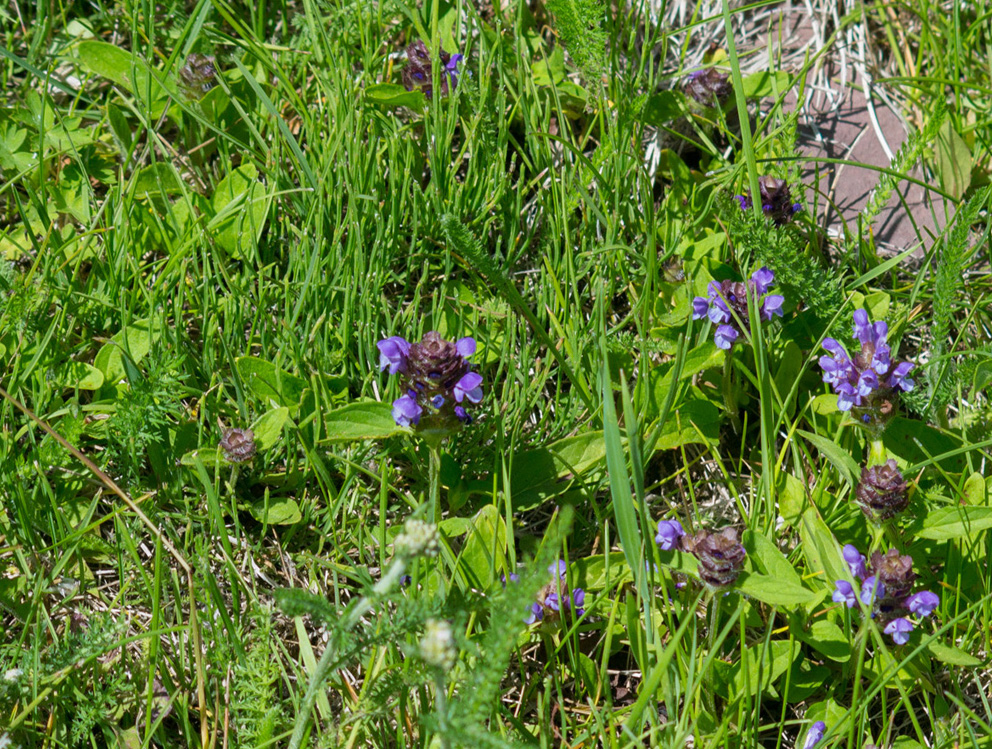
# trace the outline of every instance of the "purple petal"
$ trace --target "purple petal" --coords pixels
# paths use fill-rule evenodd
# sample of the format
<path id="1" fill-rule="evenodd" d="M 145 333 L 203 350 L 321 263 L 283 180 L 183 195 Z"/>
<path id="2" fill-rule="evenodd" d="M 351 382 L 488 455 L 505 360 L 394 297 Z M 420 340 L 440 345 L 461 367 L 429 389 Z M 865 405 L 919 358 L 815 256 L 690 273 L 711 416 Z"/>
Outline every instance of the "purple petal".
<path id="1" fill-rule="evenodd" d="M 842 554 L 844 559 L 848 566 L 853 577 L 862 579 L 866 576 L 865 558 L 853 544 L 848 544 L 843 547 Z"/>
<path id="2" fill-rule="evenodd" d="M 762 302 L 761 318 L 766 321 L 770 320 L 774 314 L 782 318 L 783 314 L 782 307 L 784 303 L 784 297 L 780 295 L 767 295 Z"/>
<path id="3" fill-rule="evenodd" d="M 563 560 L 559 560 L 548 567 L 548 574 L 561 580 L 565 579 L 567 571 L 567 565 Z"/>
<path id="4" fill-rule="evenodd" d="M 543 619 L 543 608 L 540 603 L 535 602 L 531 605 L 529 614 L 524 620 L 524 624 L 532 624 Z"/>
<path id="5" fill-rule="evenodd" d="M 561 608 L 557 592 L 551 592 L 546 595 L 544 602 L 544 605 L 552 611 L 559 612 Z"/>
<path id="6" fill-rule="evenodd" d="M 407 394 L 398 399 L 393 402 L 392 415 L 396 423 L 401 426 L 417 425 L 423 410 L 414 398 Z"/>
<path id="7" fill-rule="evenodd" d="M 730 325 L 720 325 L 717 329 L 714 337 L 714 341 L 717 347 L 723 350 L 729 350 L 740 334 Z"/>
<path id="8" fill-rule="evenodd" d="M 473 337 L 463 337 L 456 342 L 456 349 L 459 355 L 465 358 L 472 356 L 475 353 L 477 345 Z"/>
<path id="9" fill-rule="evenodd" d="M 871 576 L 863 580 L 861 594 L 861 602 L 868 606 L 872 605 L 877 598 L 885 597 L 885 588 L 884 584 L 877 580 L 876 576 Z"/>
<path id="10" fill-rule="evenodd" d="M 582 616 L 584 613 L 584 605 L 585 593 L 583 589 L 577 587 L 572 594 L 572 605 L 575 612 L 576 616 Z"/>
<path id="11" fill-rule="evenodd" d="M 854 592 L 853 587 L 850 583 L 844 580 L 838 580 L 835 584 L 835 590 L 832 596 L 832 600 L 838 603 L 844 603 L 849 608 L 853 608 L 858 600 Z"/>
<path id="12" fill-rule="evenodd" d="M 710 305 L 708 299 L 698 296 L 693 299 L 693 312 L 692 319 L 697 320 L 702 319 L 707 317 Z"/>
<path id="13" fill-rule="evenodd" d="M 483 378 L 478 373 L 472 372 L 467 372 L 455 385 L 452 392 L 456 402 L 461 403 L 464 399 L 468 399 L 471 403 L 479 403 L 482 399 L 482 391 L 480 385 L 482 384 Z"/>
<path id="14" fill-rule="evenodd" d="M 914 625 L 908 619 L 900 617 L 890 622 L 884 629 L 884 633 L 890 635 L 897 645 L 903 645 L 908 642 L 910 634 L 914 630 Z"/>
<path id="15" fill-rule="evenodd" d="M 658 532 L 654 540 L 662 550 L 670 551 L 676 547 L 680 538 L 684 535 L 684 530 L 680 523 L 676 520 L 663 520 L 658 523 L 657 528 Z"/>
<path id="16" fill-rule="evenodd" d="M 816 721 L 810 728 L 808 732 L 804 743 L 802 749 L 813 749 L 813 747 L 821 741 L 825 733 L 826 725 L 824 721 Z"/>
<path id="17" fill-rule="evenodd" d="M 380 351 L 380 364 L 379 366 L 380 372 L 388 367 L 390 374 L 394 374 L 405 368 L 406 360 L 409 350 L 411 344 L 401 337 L 394 336 L 389 338 L 378 341 L 377 346 Z"/>
<path id="18" fill-rule="evenodd" d="M 742 211 L 746 210 L 750 207 L 751 203 L 749 198 L 744 195 L 735 195 L 734 197 L 738 202 Z"/>
<path id="19" fill-rule="evenodd" d="M 915 615 L 921 617 L 925 617 L 930 616 L 937 607 L 940 601 L 937 595 L 929 591 L 923 591 L 910 596 L 905 602 L 904 606 Z"/>
<path id="20" fill-rule="evenodd" d="M 774 275 L 772 271 L 766 267 L 763 267 L 752 274 L 751 281 L 759 296 L 766 294 L 774 282 Z"/>
<path id="21" fill-rule="evenodd" d="M 465 410 L 462 406 L 456 405 L 453 410 L 455 415 L 459 420 L 467 425 L 472 422 L 472 418 Z"/>
<path id="22" fill-rule="evenodd" d="M 870 324 L 866 310 L 862 309 L 854 310 L 853 317 L 853 336 L 863 343 L 868 342 L 873 342 L 873 335 L 874 331 L 872 325 Z"/>
<path id="23" fill-rule="evenodd" d="M 829 352 L 836 358 L 842 360 L 848 360 L 849 358 L 847 353 L 843 346 L 836 340 L 828 337 L 823 340 L 822 347 Z"/>
<path id="24" fill-rule="evenodd" d="M 916 366 L 911 362 L 900 362 L 893 370 L 886 381 L 886 386 L 894 388 L 898 388 L 906 392 L 912 389 L 914 384 L 912 380 L 906 379 L 906 375 Z"/>

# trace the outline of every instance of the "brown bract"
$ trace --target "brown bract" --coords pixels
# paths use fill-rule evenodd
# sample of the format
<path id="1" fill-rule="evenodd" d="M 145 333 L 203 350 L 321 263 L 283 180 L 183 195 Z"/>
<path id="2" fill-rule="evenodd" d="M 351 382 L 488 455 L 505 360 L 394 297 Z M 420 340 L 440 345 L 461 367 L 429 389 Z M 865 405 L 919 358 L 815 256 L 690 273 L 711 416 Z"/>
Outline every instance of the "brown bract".
<path id="1" fill-rule="evenodd" d="M 878 552 L 872 553 L 870 569 L 872 574 L 885 586 L 885 599 L 903 599 L 909 594 L 916 576 L 912 569 L 912 558 L 907 555 L 900 555 L 897 549 L 891 548 L 884 555 Z"/>
<path id="2" fill-rule="evenodd" d="M 862 469 L 860 482 L 856 489 L 855 496 L 864 513 L 874 520 L 888 520 L 907 508 L 909 501 L 907 483 L 898 469 L 895 461 L 890 459 L 884 464 Z"/>
<path id="3" fill-rule="evenodd" d="M 420 342 L 411 345 L 407 357 L 407 368 L 405 374 L 411 385 L 419 391 L 438 391 L 449 392 L 470 369 L 470 365 L 458 352 L 455 343 L 445 340 L 435 330 L 425 334 Z"/>
<path id="4" fill-rule="evenodd" d="M 706 583 L 715 587 L 727 587 L 735 582 L 742 568 L 746 553 L 739 541 L 737 530 L 728 526 L 715 534 L 702 529 L 692 536 L 687 535 L 682 537 L 681 542 L 682 549 L 694 555 L 698 560 L 700 577 Z"/>
<path id="5" fill-rule="evenodd" d="M 244 463 L 253 458 L 256 452 L 256 447 L 252 430 L 232 428 L 224 430 L 220 444 L 228 461 L 235 463 Z"/>

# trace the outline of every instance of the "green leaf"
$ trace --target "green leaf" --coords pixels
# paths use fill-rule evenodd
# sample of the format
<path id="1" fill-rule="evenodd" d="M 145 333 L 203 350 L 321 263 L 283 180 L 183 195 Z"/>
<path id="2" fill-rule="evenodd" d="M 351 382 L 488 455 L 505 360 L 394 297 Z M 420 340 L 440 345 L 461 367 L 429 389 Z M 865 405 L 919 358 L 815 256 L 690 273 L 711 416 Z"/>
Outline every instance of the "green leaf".
<path id="1" fill-rule="evenodd" d="M 549 57 L 535 62 L 531 65 L 531 72 L 534 85 L 539 86 L 548 86 L 560 83 L 565 80 L 564 50 L 560 47 L 555 47 Z"/>
<path id="2" fill-rule="evenodd" d="M 781 94 L 790 86 L 790 74 L 785 71 L 762 71 L 743 77 L 743 87 L 745 97 L 751 99 Z"/>
<path id="3" fill-rule="evenodd" d="M 730 671 L 727 685 L 730 689 L 728 696 L 731 700 L 745 694 L 753 696 L 760 692 L 767 691 L 776 680 L 789 668 L 799 655 L 800 644 L 794 640 L 772 640 L 766 647 L 762 642 L 753 647 L 744 649 L 742 658 Z"/>
<path id="4" fill-rule="evenodd" d="M 148 195 L 162 195 L 179 194 L 183 192 L 183 187 L 174 167 L 170 164 L 163 162 L 157 162 L 140 170 L 134 177 L 132 183 L 133 196 L 142 197 Z"/>
<path id="5" fill-rule="evenodd" d="M 271 363 L 255 357 L 241 357 L 235 363 L 237 371 L 244 384 L 259 398 L 264 401 L 273 401 L 279 405 L 294 408 L 299 406 L 307 381 L 280 369 Z"/>
<path id="6" fill-rule="evenodd" d="M 515 511 L 531 509 L 581 484 L 585 476 L 603 465 L 605 458 L 605 444 L 602 431 L 592 431 L 564 439 L 540 449 L 524 452 L 514 457 L 511 489 Z"/>
<path id="7" fill-rule="evenodd" d="M 89 72 L 107 79 L 118 85 L 151 106 L 152 118 L 158 118 L 165 112 L 168 98 L 178 96 L 172 81 L 166 81 L 165 87 L 158 81 L 146 62 L 131 52 L 112 44 L 94 40 L 87 40 L 79 43 L 75 48 L 81 66 Z"/>
<path id="8" fill-rule="evenodd" d="M 678 92 L 668 90 L 650 96 L 645 103 L 640 113 L 640 120 L 649 125 L 660 126 L 682 117 L 684 110 L 684 96 Z"/>
<path id="9" fill-rule="evenodd" d="M 960 454 L 934 461 L 930 459 L 960 448 L 963 444 L 957 436 L 940 430 L 918 421 L 898 416 L 889 423 L 883 436 L 883 444 L 891 454 L 906 461 L 911 466 L 910 473 L 936 462 L 947 473 L 962 473 L 966 467 L 964 455 Z"/>
<path id="10" fill-rule="evenodd" d="M 803 360 L 802 352 L 797 344 L 790 339 L 786 343 L 780 358 L 780 366 L 774 377 L 776 388 L 780 397 L 785 398 L 798 378 Z M 791 416 L 794 413 L 798 391 L 798 387 L 794 393 L 783 405 L 783 412 Z"/>
<path id="11" fill-rule="evenodd" d="M 942 644 L 936 641 L 930 641 L 927 646 L 928 651 L 937 659 L 942 662 L 949 665 L 967 668 L 981 666 L 985 661 L 955 647 Z"/>
<path id="12" fill-rule="evenodd" d="M 803 553 L 807 560 L 809 573 L 814 575 L 822 574 L 824 583 L 829 584 L 838 579 L 847 579 L 850 573 L 843 561 L 839 546 L 815 508 L 811 506 L 803 515 L 799 530 Z"/>
<path id="13" fill-rule="evenodd" d="M 427 105 L 427 98 L 419 91 L 408 92 L 402 85 L 383 83 L 369 86 L 365 89 L 364 95 L 366 102 L 394 109 L 404 107 L 417 111 L 423 111 Z"/>
<path id="14" fill-rule="evenodd" d="M 496 570 L 506 568 L 502 558 L 506 545 L 506 531 L 505 522 L 496 505 L 491 504 L 485 506 L 473 517 L 470 531 L 456 567 L 468 587 L 486 591 L 494 582 L 496 577 Z"/>
<path id="15" fill-rule="evenodd" d="M 798 583 L 788 580 L 783 580 L 773 576 L 742 572 L 734 587 L 742 593 L 767 604 L 775 606 L 794 606 L 806 604 L 816 599 L 816 595 Z"/>
<path id="16" fill-rule="evenodd" d="M 588 591 L 597 591 L 604 590 L 607 586 L 614 587 L 633 581 L 633 575 L 622 552 L 611 552 L 607 555 L 599 554 L 595 556 L 574 560 L 571 565 L 574 569 L 576 586 Z M 609 565 L 609 574 L 607 574 L 607 561 Z"/>
<path id="17" fill-rule="evenodd" d="M 201 461 L 205 467 L 214 467 L 228 465 L 226 458 L 222 449 L 218 447 L 211 448 L 201 448 L 185 453 L 180 460 L 181 465 L 192 467 L 196 466 L 197 461 Z"/>
<path id="18" fill-rule="evenodd" d="M 801 639 L 826 657 L 838 662 L 846 662 L 851 656 L 851 643 L 843 631 L 835 623 L 825 620 L 818 620 L 811 625 L 809 633 L 803 633 Z"/>
<path id="19" fill-rule="evenodd" d="M 150 351 L 153 340 L 160 334 L 151 332 L 149 320 L 140 320 L 128 325 L 112 337 L 110 341 L 99 350 L 94 360 L 94 366 L 103 373 L 105 384 L 110 385 L 116 384 L 125 374 L 123 359 L 125 351 L 134 363 L 138 363 Z"/>
<path id="20" fill-rule="evenodd" d="M 103 372 L 95 367 L 81 362 L 70 362 L 59 369 L 55 379 L 57 383 L 66 388 L 85 390 L 97 390 L 103 385 L 105 378 Z"/>
<path id="21" fill-rule="evenodd" d="M 793 525 L 798 521 L 806 503 L 807 494 L 805 485 L 791 474 L 782 472 L 779 476 L 776 488 L 779 508 L 779 512 L 786 524 Z"/>
<path id="22" fill-rule="evenodd" d="M 923 527 L 917 534 L 918 537 L 942 541 L 948 540 L 974 534 L 992 527 L 992 507 L 954 506 L 936 509 L 929 512 L 924 522 Z"/>
<path id="23" fill-rule="evenodd" d="M 289 415 L 289 409 L 285 407 L 280 407 L 267 412 L 254 422 L 251 428 L 253 433 L 256 447 L 260 451 L 269 449 L 277 443 L 282 435 L 283 427 L 288 423 L 292 424 Z"/>
<path id="24" fill-rule="evenodd" d="M 266 224 L 272 197 L 258 178 L 258 173 L 253 164 L 247 163 L 236 169 L 217 185 L 211 203 L 214 214 L 207 227 L 217 244 L 235 257 L 244 258 L 257 243 Z"/>
<path id="25" fill-rule="evenodd" d="M 761 534 L 747 529 L 742 535 L 742 543 L 747 553 L 749 562 L 755 565 L 760 573 L 797 586 L 802 587 L 802 582 L 800 577 L 793 566 L 774 543 Z"/>
<path id="26" fill-rule="evenodd" d="M 942 188 L 956 199 L 960 200 L 970 185 L 973 165 L 972 156 L 968 146 L 955 129 L 951 120 L 946 120 L 941 127 L 937 135 L 936 162 L 936 170 L 939 176 Z"/>
<path id="27" fill-rule="evenodd" d="M 663 427 L 655 449 L 666 450 L 689 444 L 714 444 L 718 441 L 721 418 L 719 409 L 706 398 L 694 398 L 674 407 Z"/>
<path id="28" fill-rule="evenodd" d="M 250 511 L 254 518 L 260 522 L 272 525 L 292 525 L 302 521 L 302 514 L 296 501 L 287 497 L 274 498 L 270 497 L 266 508 L 266 500 L 258 500 L 252 504 Z"/>
<path id="29" fill-rule="evenodd" d="M 964 497 L 970 505 L 981 506 L 986 506 L 990 504 L 990 496 L 992 496 L 992 476 L 984 477 L 980 472 L 973 472 L 965 482 L 963 491 Z"/>
<path id="30" fill-rule="evenodd" d="M 398 426 L 393 418 L 390 404 L 373 401 L 362 401 L 353 403 L 328 413 L 325 418 L 326 441 L 341 442 L 381 439 L 400 434 L 412 434 L 410 428 Z"/>
<path id="31" fill-rule="evenodd" d="M 860 467 L 854 459 L 836 443 L 819 435 L 802 430 L 796 432 L 817 448 L 820 453 L 836 468 L 841 476 L 849 485 L 854 486 L 860 475 Z"/>

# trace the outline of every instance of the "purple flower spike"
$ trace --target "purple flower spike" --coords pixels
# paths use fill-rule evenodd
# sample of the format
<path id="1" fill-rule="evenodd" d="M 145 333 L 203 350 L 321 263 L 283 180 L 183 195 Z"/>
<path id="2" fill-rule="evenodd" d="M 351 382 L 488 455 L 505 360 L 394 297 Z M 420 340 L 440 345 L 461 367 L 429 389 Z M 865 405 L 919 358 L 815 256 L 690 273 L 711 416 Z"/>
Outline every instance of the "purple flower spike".
<path id="1" fill-rule="evenodd" d="M 393 402 L 392 415 L 397 424 L 404 427 L 418 424 L 423 410 L 414 398 L 407 394 L 398 399 Z"/>
<path id="2" fill-rule="evenodd" d="M 669 551 L 676 548 L 681 537 L 685 535 L 683 528 L 677 520 L 666 521 L 666 519 L 658 522 L 657 528 L 658 532 L 654 540 L 662 550 Z"/>
<path id="3" fill-rule="evenodd" d="M 826 730 L 826 725 L 824 721 L 816 721 L 810 728 L 807 734 L 805 741 L 803 745 L 803 749 L 811 749 L 822 740 Z"/>
<path id="4" fill-rule="evenodd" d="M 743 332 L 750 330 L 748 296 L 753 296 L 758 304 L 760 319 L 767 322 L 777 315 L 781 317 L 784 298 L 780 295 L 767 295 L 774 282 L 774 274 L 766 267 L 754 272 L 747 283 L 728 281 L 719 282 L 711 281 L 707 287 L 707 297 L 694 297 L 693 302 L 693 319 L 708 318 L 716 327 L 714 342 L 721 350 L 730 350 Z"/>
<path id="5" fill-rule="evenodd" d="M 825 339 L 822 346 L 832 355 L 820 357 L 819 363 L 823 371 L 823 381 L 831 385 L 838 396 L 838 409 L 846 411 L 858 409 L 856 414 L 864 423 L 882 428 L 893 410 L 890 398 L 895 391 L 909 392 L 915 384 L 905 376 L 915 367 L 911 362 L 893 363 L 890 345 L 886 342 L 889 327 L 882 321 L 871 323 L 865 310 L 860 308 L 853 313 L 853 334 L 860 344 L 860 349 L 852 358 L 842 345 L 832 338 Z"/>
<path id="6" fill-rule="evenodd" d="M 866 559 L 858 550 L 855 546 L 848 544 L 844 546 L 842 551 L 843 557 L 848 566 L 853 577 L 863 580 L 866 575 L 866 567 L 865 565 Z"/>
<path id="7" fill-rule="evenodd" d="M 380 363 L 379 367 L 380 371 L 384 370 L 388 368 L 389 374 L 395 374 L 405 369 L 407 357 L 411 344 L 401 337 L 397 336 L 378 341 L 377 346 L 380 351 Z"/>
<path id="8" fill-rule="evenodd" d="M 832 596 L 832 600 L 838 603 L 843 603 L 849 608 L 853 608 L 857 602 L 857 597 L 851 584 L 844 580 L 838 580 L 835 584 L 835 590 Z"/>
<path id="9" fill-rule="evenodd" d="M 452 392 L 456 402 L 460 403 L 466 399 L 472 403 L 479 403 L 483 396 L 481 386 L 483 379 L 478 373 L 472 372 L 467 372 L 455 385 Z"/>
<path id="10" fill-rule="evenodd" d="M 861 596 L 861 601 L 867 606 L 872 606 L 877 599 L 885 597 L 885 585 L 873 575 L 865 579 L 862 584 Z"/>
<path id="11" fill-rule="evenodd" d="M 923 591 L 907 597 L 904 606 L 915 615 L 921 617 L 929 617 L 937 607 L 940 601 L 937 595 L 929 591 Z"/>
<path id="12" fill-rule="evenodd" d="M 903 645 L 907 643 L 914 626 L 908 619 L 900 617 L 889 622 L 884 629 L 884 633 L 890 635 L 894 643 L 898 645 Z"/>

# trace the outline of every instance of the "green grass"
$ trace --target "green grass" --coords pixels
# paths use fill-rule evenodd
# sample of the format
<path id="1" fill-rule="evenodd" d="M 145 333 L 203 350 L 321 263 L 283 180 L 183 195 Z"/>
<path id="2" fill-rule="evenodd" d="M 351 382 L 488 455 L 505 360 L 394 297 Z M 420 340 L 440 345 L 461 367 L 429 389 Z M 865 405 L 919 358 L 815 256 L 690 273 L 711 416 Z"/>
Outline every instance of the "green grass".
<path id="1" fill-rule="evenodd" d="M 0 362 L 0 734 L 17 746 L 682 746 L 801 747 L 814 720 L 827 723 L 823 746 L 992 746 L 988 675 L 992 606 L 988 529 L 992 524 L 988 386 L 992 378 L 988 189 L 991 140 L 988 6 L 901 4 L 860 8 L 804 63 L 756 73 L 753 46 L 734 36 L 763 6 L 609 6 L 590 0 L 488 3 L 165 3 L 13 6 L 0 10 Z M 797 185 L 796 120 L 783 99 L 854 31 L 878 44 L 877 80 L 900 104 L 916 132 L 879 182 L 880 197 L 917 164 L 958 217 L 919 251 L 889 257 L 874 246 L 874 203 L 846 241 L 828 240 L 814 208 L 822 199 Z M 380 338 L 418 339 L 432 329 L 452 340 L 472 335 L 485 394 L 471 424 L 440 445 L 394 426 L 388 404 L 401 394 L 396 378 L 378 372 Z M 827 335 L 850 345 L 851 312 L 862 307 L 887 324 L 899 358 L 916 362 L 917 389 L 903 398 L 880 446 L 840 410 L 817 365 Z M 843 544 L 911 555 L 919 589 L 938 591 L 941 606 L 899 647 L 866 612 L 831 601 Z M 712 280 L 740 280 L 766 264 L 775 271 L 785 317 L 746 327 L 730 354 L 715 348 L 711 324 L 691 320 L 692 301 Z M 745 574 L 726 594 L 700 585 L 696 557 L 654 544 L 659 519 L 678 519 L 688 531 L 736 526 L 747 550 Z M 893 457 L 911 485 L 909 509 L 883 530 L 867 521 L 853 500 L 860 470 L 870 458 Z M 406 45 L 420 37 L 430 49 L 465 55 L 451 96 L 395 98 Z M 739 99 L 704 110 L 681 93 L 686 74 L 704 58 L 700 38 L 715 29 Z M 759 174 L 787 177 L 805 210 L 784 227 L 740 211 L 733 195 L 756 188 Z M 567 587 L 585 589 L 585 615 L 524 625 L 556 559 L 568 562 Z M 408 518 L 434 518 L 441 537 L 437 557 L 404 556 L 393 544 Z M 451 622 L 456 665 L 440 670 L 420 657 L 430 619 Z M 217 447 L 226 428 L 254 428 L 258 452 L 237 466 Z M 180 74 L 192 54 L 214 55 L 217 75 L 206 92 Z"/>

